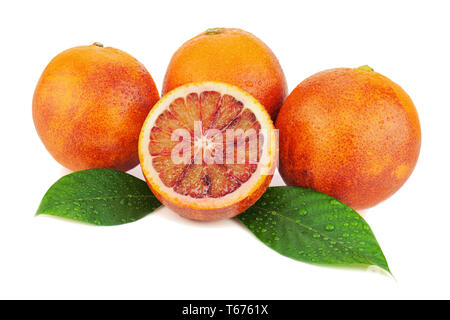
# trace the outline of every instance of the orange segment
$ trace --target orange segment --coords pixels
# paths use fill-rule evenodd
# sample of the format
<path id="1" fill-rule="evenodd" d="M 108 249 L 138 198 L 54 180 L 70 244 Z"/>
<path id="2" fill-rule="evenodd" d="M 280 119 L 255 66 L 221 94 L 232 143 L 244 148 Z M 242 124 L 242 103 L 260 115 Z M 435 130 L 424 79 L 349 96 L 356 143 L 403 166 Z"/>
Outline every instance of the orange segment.
<path id="1" fill-rule="evenodd" d="M 205 169 L 203 165 L 192 164 L 188 166 L 185 174 L 175 186 L 174 189 L 177 193 L 195 198 L 204 198 L 208 190 L 208 186 L 203 179 L 205 175 Z"/>
<path id="2" fill-rule="evenodd" d="M 221 165 L 214 164 L 207 167 L 207 172 L 209 179 L 210 183 L 210 187 L 208 191 L 208 196 L 215 198 L 220 197 L 233 192 L 238 189 L 241 184 L 238 180 L 234 178 L 229 170 L 225 166 Z"/>
<path id="3" fill-rule="evenodd" d="M 217 113 L 215 117 L 215 127 L 218 129 L 222 129 L 228 125 L 229 125 L 232 120 L 236 118 L 243 108 L 242 102 L 238 101 L 233 97 L 229 95 L 224 95 L 221 100 Z"/>
<path id="4" fill-rule="evenodd" d="M 176 164 L 172 161 L 170 156 L 157 156 L 152 159 L 153 166 L 158 173 L 159 171 L 159 176 L 165 185 L 170 186 L 168 187 L 173 187 L 177 181 L 183 173 L 187 165 L 183 164 Z"/>
<path id="5" fill-rule="evenodd" d="M 214 121 L 221 97 L 220 93 L 213 91 L 206 91 L 201 93 L 200 97 L 201 111 L 201 115 L 203 128 L 207 129 L 211 128 Z"/>
<path id="6" fill-rule="evenodd" d="M 172 102 L 170 106 L 170 110 L 177 120 L 181 123 L 183 128 L 188 128 L 192 133 L 194 129 L 194 121 L 201 121 L 200 114 L 200 110 L 199 106 L 198 97 L 194 94 L 188 97 L 184 98 L 185 97 L 176 99 Z"/>
<path id="7" fill-rule="evenodd" d="M 154 156 L 163 154 L 164 155 L 170 155 L 172 150 L 178 143 L 178 141 L 171 141 L 171 132 L 166 131 L 159 127 L 154 127 L 151 132 L 149 148 L 150 154 Z"/>
<path id="8" fill-rule="evenodd" d="M 241 165 L 231 164 L 227 164 L 226 166 L 230 172 L 230 174 L 241 182 L 246 182 L 251 176 L 255 171 L 257 166 L 256 164 L 247 164 Z"/>

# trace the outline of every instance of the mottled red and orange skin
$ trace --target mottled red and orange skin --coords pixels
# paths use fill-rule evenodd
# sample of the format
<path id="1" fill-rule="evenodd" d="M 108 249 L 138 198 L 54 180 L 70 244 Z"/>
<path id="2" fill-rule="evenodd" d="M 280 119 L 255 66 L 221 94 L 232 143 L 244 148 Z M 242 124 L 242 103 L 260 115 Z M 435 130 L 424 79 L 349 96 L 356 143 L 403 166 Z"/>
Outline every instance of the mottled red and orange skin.
<path id="1" fill-rule="evenodd" d="M 279 157 L 279 171 L 286 184 L 311 188 L 332 196 L 356 209 L 365 209 L 375 205 L 392 195 L 403 185 L 412 172 L 418 159 L 421 143 L 421 131 L 417 111 L 411 99 L 402 88 L 381 74 L 371 71 L 359 69 L 340 68 L 320 72 L 301 82 L 288 97 L 282 107 L 276 123 L 279 133 L 280 152 Z"/>
<path id="2" fill-rule="evenodd" d="M 267 45 L 251 33 L 239 29 L 225 28 L 209 29 L 209 30 L 187 41 L 176 51 L 172 57 L 165 75 L 162 94 L 164 95 L 168 92 L 186 83 L 205 81 L 220 81 L 235 85 L 254 96 L 266 109 L 274 121 L 281 106 L 287 95 L 287 85 L 284 73 L 277 58 Z"/>
<path id="3" fill-rule="evenodd" d="M 125 171 L 134 167 L 139 163 L 138 154 L 138 140 L 142 125 L 149 111 L 159 99 L 158 91 L 152 78 L 143 65 L 125 52 L 112 48 L 92 45 L 76 47 L 65 51 L 56 56 L 45 69 L 37 85 L 33 99 L 33 118 L 36 129 L 46 148 L 57 161 L 65 167 L 74 171 L 93 168 L 111 168 Z"/>
<path id="4" fill-rule="evenodd" d="M 155 196 L 161 203 L 180 215 L 181 216 L 192 220 L 205 221 L 215 221 L 234 217 L 248 209 L 262 196 L 269 186 L 272 179 L 273 175 L 266 175 L 262 184 L 247 197 L 241 201 L 222 208 L 206 210 L 202 209 L 196 209 L 178 205 L 167 199 L 163 196 L 151 185 L 145 177 L 147 183 Z M 235 192 L 239 192 L 238 188 Z"/>

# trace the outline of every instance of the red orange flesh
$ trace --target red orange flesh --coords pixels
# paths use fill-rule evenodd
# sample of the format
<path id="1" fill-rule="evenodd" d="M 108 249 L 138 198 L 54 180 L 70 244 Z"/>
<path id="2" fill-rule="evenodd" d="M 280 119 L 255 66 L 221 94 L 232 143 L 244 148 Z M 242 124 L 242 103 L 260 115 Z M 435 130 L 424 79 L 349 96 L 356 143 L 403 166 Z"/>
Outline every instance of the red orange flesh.
<path id="1" fill-rule="evenodd" d="M 162 202 L 184 217 L 200 220 L 215 220 L 233 216 L 245 210 L 261 196 L 270 182 L 272 174 L 269 170 L 274 168 L 276 152 L 273 143 L 264 143 L 273 139 L 274 129 L 269 116 L 258 102 L 248 94 L 233 86 L 215 82 L 206 82 L 182 86 L 161 99 L 147 118 L 142 131 L 139 145 L 142 169 L 151 189 Z M 270 163 L 261 163 L 263 158 Z"/>

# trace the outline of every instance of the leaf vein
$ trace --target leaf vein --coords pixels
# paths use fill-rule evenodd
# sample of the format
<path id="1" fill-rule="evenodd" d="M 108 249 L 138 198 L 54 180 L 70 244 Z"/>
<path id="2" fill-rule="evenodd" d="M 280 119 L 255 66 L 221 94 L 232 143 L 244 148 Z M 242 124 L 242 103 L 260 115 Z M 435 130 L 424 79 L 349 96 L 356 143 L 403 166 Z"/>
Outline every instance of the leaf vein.
<path id="1" fill-rule="evenodd" d="M 370 257 L 369 259 L 364 255 L 363 255 L 356 251 L 351 247 L 347 246 L 346 244 L 335 238 L 330 236 L 327 233 L 326 235 L 319 231 L 314 228 L 308 226 L 301 223 L 298 223 L 292 219 L 288 217 L 282 215 L 275 211 L 273 211 L 274 212 L 275 212 L 277 216 L 284 218 L 289 221 L 296 225 L 299 225 L 308 230 L 311 231 L 317 232 L 319 234 L 323 237 L 329 238 L 336 242 L 338 244 L 346 248 L 352 252 L 357 256 L 362 258 L 367 261 L 367 263 L 371 264 L 374 263 L 370 261 Z M 260 207 L 256 205 L 253 206 L 255 207 L 264 210 L 272 214 L 272 212 L 272 211 L 262 207 Z"/>

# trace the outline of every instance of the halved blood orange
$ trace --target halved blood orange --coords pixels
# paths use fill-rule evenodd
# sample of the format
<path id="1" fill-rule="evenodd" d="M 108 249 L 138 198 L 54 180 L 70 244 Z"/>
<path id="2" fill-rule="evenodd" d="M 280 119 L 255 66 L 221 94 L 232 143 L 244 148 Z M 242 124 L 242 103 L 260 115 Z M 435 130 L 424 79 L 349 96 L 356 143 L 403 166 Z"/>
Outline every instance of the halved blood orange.
<path id="1" fill-rule="evenodd" d="M 148 184 L 155 195 L 161 202 L 182 216 L 192 219 L 205 221 L 222 219 L 234 216 L 246 210 L 265 192 L 272 178 L 277 159 L 277 141 L 274 127 L 270 117 L 263 106 L 249 94 L 235 86 L 218 82 L 199 82 L 181 86 L 168 93 L 153 107 L 144 123 L 139 140 L 139 153 L 142 170 Z"/>

